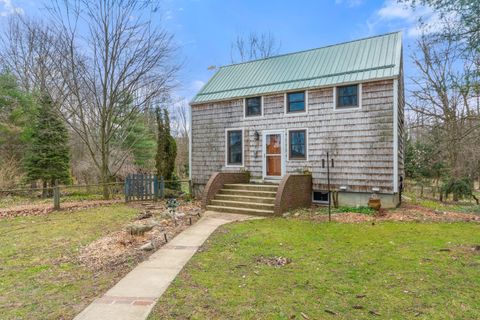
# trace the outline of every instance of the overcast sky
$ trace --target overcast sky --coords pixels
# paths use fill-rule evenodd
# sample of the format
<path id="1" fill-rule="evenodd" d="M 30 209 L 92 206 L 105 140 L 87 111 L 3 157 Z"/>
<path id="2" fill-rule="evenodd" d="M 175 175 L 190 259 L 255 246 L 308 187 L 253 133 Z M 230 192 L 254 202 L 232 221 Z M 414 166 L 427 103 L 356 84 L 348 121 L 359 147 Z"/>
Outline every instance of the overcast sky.
<path id="1" fill-rule="evenodd" d="M 185 63 L 179 78 L 181 84 L 176 94 L 190 100 L 215 71 L 206 70 L 210 65 L 219 66 L 231 63 L 231 42 L 240 34 L 246 35 L 251 32 L 270 32 L 281 42 L 280 53 L 285 53 L 299 51 L 390 32 L 402 30 L 404 37 L 405 68 L 407 77 L 413 72 L 408 59 L 415 39 L 419 34 L 416 24 L 420 15 L 435 27 L 436 17 L 428 8 L 421 8 L 414 11 L 391 0 L 288 0 L 265 1 L 253 0 L 164 0 L 160 5 L 162 16 L 158 22 L 175 35 L 176 41 L 180 48 L 179 59 Z M 0 0 L 0 23 L 15 12 L 39 17 L 44 14 L 41 9 L 45 2 L 40 0 Z"/>

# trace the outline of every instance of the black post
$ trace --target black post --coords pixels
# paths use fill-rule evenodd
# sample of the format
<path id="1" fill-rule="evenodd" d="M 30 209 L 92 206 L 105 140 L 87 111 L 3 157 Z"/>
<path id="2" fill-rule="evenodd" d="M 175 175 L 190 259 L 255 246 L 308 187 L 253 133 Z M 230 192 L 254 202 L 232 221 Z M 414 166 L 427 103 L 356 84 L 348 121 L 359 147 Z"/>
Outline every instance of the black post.
<path id="1" fill-rule="evenodd" d="M 327 176 L 328 194 L 328 211 L 329 221 L 331 221 L 331 203 L 330 178 L 330 169 L 329 152 L 327 152 Z"/>

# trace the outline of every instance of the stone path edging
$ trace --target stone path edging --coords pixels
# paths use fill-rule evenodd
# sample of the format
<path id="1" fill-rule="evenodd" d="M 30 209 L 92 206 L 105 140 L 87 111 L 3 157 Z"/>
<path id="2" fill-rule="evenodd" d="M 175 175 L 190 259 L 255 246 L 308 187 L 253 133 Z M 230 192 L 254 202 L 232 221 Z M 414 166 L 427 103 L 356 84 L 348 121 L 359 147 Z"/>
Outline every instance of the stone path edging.
<path id="1" fill-rule="evenodd" d="M 220 226 L 230 222 L 254 219 L 259 218 L 246 215 L 210 212 L 207 211 L 198 222 L 178 235 L 167 244 L 154 253 L 145 261 L 141 263 L 136 267 L 101 297 L 97 299 L 84 309 L 74 320 L 145 320 L 155 304 L 184 266 L 209 236 Z"/>

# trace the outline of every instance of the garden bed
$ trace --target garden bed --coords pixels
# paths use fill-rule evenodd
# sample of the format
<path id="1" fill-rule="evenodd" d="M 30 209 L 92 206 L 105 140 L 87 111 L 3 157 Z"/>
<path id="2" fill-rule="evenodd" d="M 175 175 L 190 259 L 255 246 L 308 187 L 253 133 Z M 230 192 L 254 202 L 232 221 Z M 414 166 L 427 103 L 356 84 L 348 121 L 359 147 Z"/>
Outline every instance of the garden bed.
<path id="1" fill-rule="evenodd" d="M 362 207 L 358 208 L 352 207 L 341 207 L 337 209 L 333 208 L 331 217 L 332 221 L 347 223 L 351 223 L 375 221 L 404 221 L 427 222 L 480 222 L 480 214 L 468 213 L 453 211 L 436 210 L 413 204 L 403 203 L 399 208 L 393 209 L 382 209 L 378 212 L 367 207 Z M 324 206 L 312 206 L 312 208 L 295 210 L 286 214 L 285 217 L 297 219 L 305 219 L 319 221 L 328 221 L 328 208 Z"/>

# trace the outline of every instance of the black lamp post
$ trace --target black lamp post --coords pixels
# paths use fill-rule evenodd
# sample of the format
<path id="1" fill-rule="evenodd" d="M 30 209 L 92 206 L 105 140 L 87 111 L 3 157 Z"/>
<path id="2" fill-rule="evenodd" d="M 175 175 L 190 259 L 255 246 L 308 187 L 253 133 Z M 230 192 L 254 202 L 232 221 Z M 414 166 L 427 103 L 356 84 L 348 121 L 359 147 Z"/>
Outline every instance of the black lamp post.
<path id="1" fill-rule="evenodd" d="M 327 174 L 328 202 L 328 211 L 329 223 L 331 220 L 331 196 L 330 177 L 330 167 L 334 168 L 334 158 L 330 159 L 329 154 L 329 152 L 328 151 L 326 155 L 327 169 Z M 325 168 L 325 159 L 322 159 L 322 168 Z"/>

